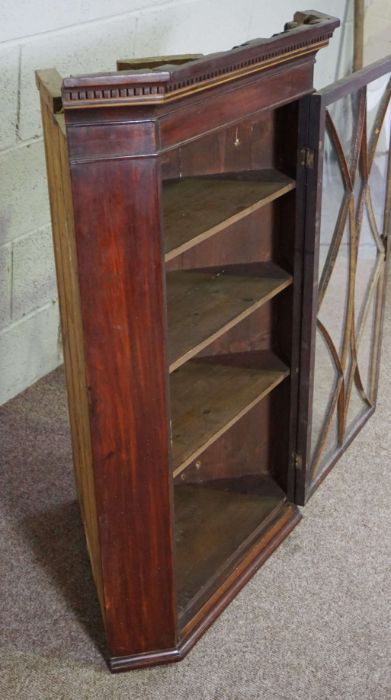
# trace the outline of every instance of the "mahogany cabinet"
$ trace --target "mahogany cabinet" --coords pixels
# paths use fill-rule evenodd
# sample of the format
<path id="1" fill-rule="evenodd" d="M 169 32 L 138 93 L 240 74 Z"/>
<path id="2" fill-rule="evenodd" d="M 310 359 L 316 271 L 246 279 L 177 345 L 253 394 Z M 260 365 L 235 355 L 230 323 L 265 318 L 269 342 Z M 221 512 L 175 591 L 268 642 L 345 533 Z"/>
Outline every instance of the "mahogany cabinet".
<path id="1" fill-rule="evenodd" d="M 281 34 L 248 43 L 219 54 L 119 61 L 117 72 L 64 78 L 51 70 L 36 73 L 41 99 L 76 480 L 88 548 L 105 625 L 110 669 L 114 671 L 179 660 L 300 519 L 299 508 L 374 408 L 378 376 L 390 195 L 386 169 L 389 88 L 383 85 L 391 60 L 383 61 L 319 93 L 313 93 L 313 68 L 316 51 L 327 44 L 339 21 L 319 13 L 298 13 Z M 338 109 L 343 111 L 343 133 L 338 133 Z"/>

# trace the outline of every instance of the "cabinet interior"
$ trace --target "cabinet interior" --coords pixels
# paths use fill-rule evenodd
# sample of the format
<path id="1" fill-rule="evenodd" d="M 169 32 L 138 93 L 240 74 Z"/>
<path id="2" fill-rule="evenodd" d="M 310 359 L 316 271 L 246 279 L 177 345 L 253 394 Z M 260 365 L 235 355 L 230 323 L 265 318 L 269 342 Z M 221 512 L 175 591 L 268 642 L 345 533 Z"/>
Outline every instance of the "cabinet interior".
<path id="1" fill-rule="evenodd" d="M 163 243 L 166 266 L 167 332 L 171 429 L 171 459 L 174 490 L 177 601 L 180 624 L 185 625 L 224 579 L 226 573 L 280 513 L 286 502 L 285 485 L 289 461 L 290 405 L 290 373 L 292 349 L 293 266 L 295 216 L 297 105 L 293 103 L 266 111 L 165 152 L 161 162 Z"/>

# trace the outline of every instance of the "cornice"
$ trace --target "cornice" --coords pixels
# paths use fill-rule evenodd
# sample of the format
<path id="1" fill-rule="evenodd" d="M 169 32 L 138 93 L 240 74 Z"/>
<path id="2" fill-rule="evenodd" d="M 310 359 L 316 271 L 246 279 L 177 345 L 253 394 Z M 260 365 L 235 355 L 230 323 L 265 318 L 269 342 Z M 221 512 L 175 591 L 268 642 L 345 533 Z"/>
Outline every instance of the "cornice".
<path id="1" fill-rule="evenodd" d="M 65 110 L 76 109 L 164 104 L 184 97 L 205 90 L 261 72 L 279 64 L 289 62 L 316 51 L 327 44 L 335 29 L 339 24 L 339 20 L 317 12 L 296 12 L 293 22 L 287 24 L 284 31 L 268 39 L 258 39 L 248 42 L 229 51 L 207 55 L 180 65 L 165 65 L 150 69 L 129 70 L 102 74 L 76 76 L 64 79 L 62 90 L 63 106 Z"/>

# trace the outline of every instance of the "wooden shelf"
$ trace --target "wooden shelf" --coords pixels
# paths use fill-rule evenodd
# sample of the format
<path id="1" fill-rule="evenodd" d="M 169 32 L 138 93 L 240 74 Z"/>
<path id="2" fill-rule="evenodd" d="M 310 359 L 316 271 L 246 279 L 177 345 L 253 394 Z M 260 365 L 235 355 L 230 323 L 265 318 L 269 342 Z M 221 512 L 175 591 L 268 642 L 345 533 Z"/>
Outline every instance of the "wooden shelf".
<path id="1" fill-rule="evenodd" d="M 209 344 L 275 296 L 292 283 L 292 276 L 273 263 L 255 263 L 246 265 L 230 266 L 223 268 L 211 268 L 204 270 L 168 272 L 167 277 L 168 343 L 168 357 L 171 372 L 193 357 Z"/>
<path id="2" fill-rule="evenodd" d="M 179 615 L 183 618 L 193 613 L 211 593 L 211 589 L 217 587 L 227 569 L 230 569 L 262 531 L 268 527 L 286 505 L 286 495 L 268 474 L 208 482 L 201 484 L 179 484 L 174 487 L 176 550 L 176 571 L 178 606 Z"/>
<path id="3" fill-rule="evenodd" d="M 295 188 L 295 181 L 276 170 L 262 170 L 200 177 L 190 177 L 174 181 L 163 182 L 163 222 L 165 257 L 166 261 L 170 260 L 246 216 Z"/>
<path id="4" fill-rule="evenodd" d="M 289 370 L 272 352 L 264 351 L 237 354 L 194 360 L 186 364 L 171 375 L 170 387 L 172 418 L 172 453 L 174 477 L 178 476 L 194 459 L 213 443 L 269 393 L 289 374 Z"/>

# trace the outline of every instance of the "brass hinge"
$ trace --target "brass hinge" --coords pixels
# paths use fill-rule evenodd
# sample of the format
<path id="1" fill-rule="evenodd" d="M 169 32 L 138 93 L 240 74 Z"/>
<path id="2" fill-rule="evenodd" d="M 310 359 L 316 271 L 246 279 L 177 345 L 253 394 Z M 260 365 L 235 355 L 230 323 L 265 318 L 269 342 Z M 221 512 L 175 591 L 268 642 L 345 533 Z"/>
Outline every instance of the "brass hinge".
<path id="1" fill-rule="evenodd" d="M 303 466 L 303 461 L 302 456 L 296 453 L 295 455 L 294 462 L 296 470 L 302 470 Z"/>
<path id="2" fill-rule="evenodd" d="M 173 445 L 173 426 L 172 419 L 170 419 L 169 424 L 169 437 L 171 448 Z"/>
<path id="3" fill-rule="evenodd" d="M 300 165 L 301 165 L 307 168 L 314 168 L 314 160 L 315 154 L 314 150 L 307 147 L 302 147 L 299 152 L 299 159 Z"/>

